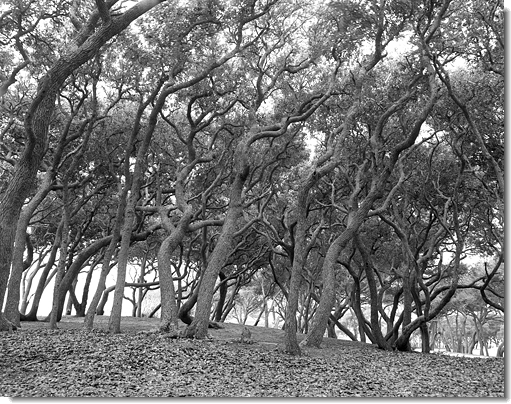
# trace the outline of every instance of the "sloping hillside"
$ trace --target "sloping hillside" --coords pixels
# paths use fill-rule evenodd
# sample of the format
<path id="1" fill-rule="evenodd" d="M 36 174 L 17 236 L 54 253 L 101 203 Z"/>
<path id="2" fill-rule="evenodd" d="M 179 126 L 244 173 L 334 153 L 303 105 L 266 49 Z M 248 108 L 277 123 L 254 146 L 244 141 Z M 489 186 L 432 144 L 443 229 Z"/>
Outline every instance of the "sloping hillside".
<path id="1" fill-rule="evenodd" d="M 367 344 L 325 338 L 323 349 L 306 349 L 302 357 L 292 357 L 279 350 L 283 331 L 257 327 L 250 327 L 253 344 L 244 344 L 239 341 L 242 327 L 234 324 L 225 324 L 225 328 L 211 331 L 211 340 L 170 339 L 167 335 L 155 332 L 158 320 L 126 318 L 123 322 L 123 334 L 111 335 L 105 331 L 108 321 L 108 317 L 98 317 L 96 330 L 87 333 L 81 330 L 82 319 L 65 317 L 57 331 L 49 331 L 46 323 L 22 323 L 21 331 L 1 334 L 0 365 L 0 396 L 34 397 L 165 397 L 188 396 L 217 397 L 342 397 L 351 396 L 376 397 L 504 397 L 504 358 L 460 358 L 431 354 L 386 352 Z"/>

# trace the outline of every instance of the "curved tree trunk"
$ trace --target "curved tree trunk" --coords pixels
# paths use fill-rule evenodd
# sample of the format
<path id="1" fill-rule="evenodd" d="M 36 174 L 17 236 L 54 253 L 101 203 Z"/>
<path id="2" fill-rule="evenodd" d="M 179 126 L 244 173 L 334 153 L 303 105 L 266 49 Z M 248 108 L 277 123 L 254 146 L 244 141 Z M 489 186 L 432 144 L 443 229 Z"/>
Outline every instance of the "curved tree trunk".
<path id="1" fill-rule="evenodd" d="M 7 297 L 5 304 L 4 311 L 6 318 L 13 324 L 18 327 L 20 327 L 20 313 L 19 309 L 20 295 L 20 289 L 23 272 L 28 269 L 32 261 L 33 253 L 33 249 L 31 245 L 29 236 L 26 232 L 31 215 L 26 220 L 27 215 L 26 212 L 22 212 L 19 220 L 15 238 L 15 243 L 13 255 L 13 261 L 12 268 L 8 284 Z M 23 256 L 26 245 L 29 251 L 28 256 L 26 261 L 23 260 Z"/>
<path id="2" fill-rule="evenodd" d="M 59 247 L 62 229 L 62 221 L 58 227 L 56 233 L 48 260 L 41 274 L 34 296 L 31 308 L 29 312 L 25 315 L 20 317 L 21 321 L 37 321 L 37 314 L 41 298 L 45 288 L 47 279 L 50 272 L 53 267 Z"/>
<path id="3" fill-rule="evenodd" d="M 110 263 L 119 242 L 121 234 L 120 233 L 124 218 L 124 212 L 126 207 L 128 191 L 131 184 L 131 178 L 129 156 L 131 156 L 139 128 L 140 117 L 145 109 L 145 103 L 140 103 L 135 119 L 135 124 L 129 138 L 124 155 L 124 165 L 123 170 L 126 181 L 124 185 L 119 187 L 118 194 L 118 202 L 117 209 L 112 231 L 112 237 L 103 258 L 101 271 L 96 290 L 84 320 L 84 328 L 88 330 L 93 329 L 95 313 L 97 315 L 101 298 L 106 288 L 106 279 L 111 269 Z"/>
<path id="4" fill-rule="evenodd" d="M 135 208 L 138 201 L 143 179 L 143 173 L 146 168 L 147 152 L 157 121 L 156 115 L 161 109 L 165 100 L 160 98 L 151 113 L 149 126 L 143 137 L 142 143 L 139 147 L 137 154 L 132 180 L 131 188 L 130 192 L 124 213 L 124 222 L 121 232 L 121 244 L 118 256 L 116 287 L 114 293 L 114 300 L 108 326 L 110 333 L 120 333 L 122 306 L 124 298 L 124 291 L 131 239 L 131 235 L 136 216 Z M 157 90 L 163 84 L 161 81 Z M 157 92 L 153 92 L 154 96 Z"/>
<path id="5" fill-rule="evenodd" d="M 158 265 L 160 280 L 161 311 L 160 324 L 160 331 L 168 332 L 177 335 L 179 326 L 178 319 L 178 309 L 172 273 L 172 266 L 171 261 L 172 255 L 176 249 L 182 242 L 188 232 L 190 223 L 193 218 L 193 207 L 187 203 L 185 192 L 185 182 L 188 175 L 197 163 L 197 161 L 192 161 L 177 173 L 177 177 L 175 189 L 176 203 L 182 213 L 177 226 L 173 226 L 168 216 L 167 210 L 161 206 L 161 196 L 157 196 L 158 204 L 158 210 L 161 222 L 168 234 L 160 246 L 158 253 Z"/>
<path id="6" fill-rule="evenodd" d="M 191 79 L 178 85 L 162 88 L 169 77 L 163 74 L 149 98 L 153 108 L 150 113 L 147 126 L 138 149 L 133 174 L 130 194 L 124 215 L 124 223 L 121 233 L 121 244 L 118 261 L 117 279 L 113 305 L 109 323 L 109 332 L 114 333 L 120 333 L 121 315 L 125 281 L 132 226 L 135 216 L 135 210 L 146 167 L 147 152 L 158 121 L 158 117 L 165 104 L 167 97 L 180 89 L 192 86 L 207 77 L 210 72 L 225 63 L 240 51 L 240 46 L 236 46 L 232 51 L 228 52 L 217 60 L 210 64 Z M 176 194 L 177 203 L 182 209 L 186 204 L 184 197 L 183 183 L 179 185 L 181 195 Z M 167 293 L 165 298 L 171 298 L 165 290 L 174 289 L 170 284 L 168 274 L 164 274 L 164 285 L 161 293 Z M 178 182 L 184 181 L 188 172 L 185 168 L 178 176 Z M 167 316 L 163 312 L 169 308 L 170 301 L 162 302 L 162 316 Z M 189 212 L 182 216 L 183 223 L 190 222 Z M 189 164 L 190 171 L 198 161 Z M 161 257 L 165 259 L 165 253 Z M 184 232 L 188 228 L 183 228 Z"/>
<path id="7" fill-rule="evenodd" d="M 43 180 L 32 199 L 23 207 L 17 225 L 13 255 L 11 276 L 9 280 L 8 291 L 5 309 L 5 314 L 7 318 L 19 326 L 20 316 L 18 309 L 20 297 L 19 291 L 22 277 L 22 273 L 27 267 L 23 259 L 26 244 L 25 240 L 28 235 L 27 230 L 32 216 L 39 205 L 46 197 L 50 191 L 58 170 L 66 144 L 66 140 L 69 133 L 69 129 L 76 114 L 71 115 L 65 128 L 61 135 L 52 159 L 52 163 L 45 173 Z M 87 135 L 83 142 L 83 146 L 74 158 L 75 161 L 83 156 L 91 131 L 92 131 L 96 108 L 94 108 L 93 118 L 80 127 L 83 132 L 88 125 Z M 94 106 L 97 106 L 94 99 Z"/>
<path id="8" fill-rule="evenodd" d="M 406 267 L 402 269 L 403 275 L 402 273 L 403 289 L 403 318 L 401 326 L 403 330 L 411 323 L 412 305 L 411 283 L 409 270 Z M 409 341 L 407 341 L 405 346 L 403 350 L 407 351 L 411 351 L 411 347 Z"/>
<path id="9" fill-rule="evenodd" d="M 112 236 L 110 235 L 97 240 L 92 243 L 78 254 L 73 261 L 66 272 L 60 283 L 58 294 L 57 321 L 61 321 L 62 313 L 64 308 L 65 298 L 69 289 L 85 264 L 92 256 L 96 254 L 110 242 Z"/>
<path id="10" fill-rule="evenodd" d="M 357 324 L 360 341 L 366 343 L 366 334 L 364 325 L 365 323 L 365 319 L 361 309 L 360 300 L 360 286 L 359 279 L 357 278 L 353 289 L 351 293 L 352 309 L 355 316 L 357 320 Z"/>
<path id="11" fill-rule="evenodd" d="M 477 342 L 477 331 L 474 331 L 471 336 L 467 351 L 468 354 L 473 354 L 473 351 Z"/>
<path id="12" fill-rule="evenodd" d="M 71 298 L 71 294 L 75 294 L 75 291 L 77 283 L 77 279 L 76 278 L 69 290 L 70 294 L 70 295 L 68 298 L 65 309 L 65 314 L 67 315 L 71 315 L 72 313 L 73 303 L 73 299 Z M 77 311 L 78 314 L 79 307 L 75 306 L 75 310 Z"/>
<path id="13" fill-rule="evenodd" d="M 314 317 L 312 329 L 303 342 L 307 346 L 319 347 L 321 345 L 331 311 L 335 301 L 335 292 L 336 288 L 335 275 L 335 268 L 337 263 L 337 259 L 341 250 L 348 240 L 345 243 L 342 238 L 337 238 L 329 247 L 323 263 L 322 277 L 322 291 L 319 304 Z"/>
<path id="14" fill-rule="evenodd" d="M 177 334 L 178 330 L 178 311 L 172 274 L 171 256 L 176 247 L 177 247 L 184 237 L 184 230 L 180 231 L 176 230 L 163 240 L 158 252 L 158 264 L 160 283 L 161 307 L 160 330 Z"/>
<path id="15" fill-rule="evenodd" d="M 197 286 L 195 290 L 194 290 L 192 294 L 180 308 L 178 312 L 178 316 L 181 321 L 188 325 L 192 324 L 193 318 L 190 314 L 190 312 L 195 305 L 197 301 L 199 292 L 199 287 Z"/>
<path id="16" fill-rule="evenodd" d="M 22 286 L 24 287 L 22 290 L 22 294 L 20 298 L 21 299 L 20 316 L 20 321 L 22 316 L 24 316 L 28 311 L 28 306 L 30 303 L 31 295 L 30 297 L 30 292 L 32 288 L 34 277 L 40 272 L 42 259 L 40 256 L 36 265 L 30 272 L 24 274 L 22 280 Z"/>
<path id="17" fill-rule="evenodd" d="M 97 260 L 90 267 L 85 280 L 82 294 L 81 303 L 79 303 L 79 307 L 76 308 L 76 315 L 79 317 L 85 317 L 86 313 L 87 305 L 89 294 L 90 286 L 92 279 L 93 274 L 95 269 L 97 265 Z"/>
<path id="18" fill-rule="evenodd" d="M 391 347 L 383 335 L 380 327 L 379 316 L 379 309 L 378 294 L 374 270 L 370 255 L 365 246 L 360 239 L 360 238 L 357 232 L 355 239 L 356 244 L 363 258 L 366 277 L 369 289 L 370 301 L 370 308 L 371 328 L 375 341 L 379 348 L 387 350 L 391 350 Z"/>
<path id="19" fill-rule="evenodd" d="M 452 280 L 449 288 L 439 303 L 428 313 L 427 317 L 423 315 L 412 321 L 408 326 L 404 327 L 401 334 L 394 343 L 395 348 L 401 351 L 407 350 L 409 343 L 409 339 L 412 333 L 417 329 L 425 322 L 429 321 L 435 318 L 447 304 L 451 299 L 457 289 L 459 274 L 459 269 L 461 253 L 463 249 L 463 242 L 459 242 L 456 247 L 456 251 L 454 259 Z"/>
<path id="20" fill-rule="evenodd" d="M 11 268 L 15 238 L 18 221 L 24 201 L 30 194 L 34 186 L 38 169 L 44 154 L 48 131 L 49 121 L 53 112 L 55 99 L 64 77 L 52 83 L 47 83 L 50 79 L 40 82 L 36 99 L 32 104 L 26 117 L 25 130 L 27 139 L 24 151 L 15 166 L 13 176 L 7 184 L 7 188 L 0 196 L 0 331 L 13 329 L 12 323 L 6 318 L 2 309 Z"/>
<path id="21" fill-rule="evenodd" d="M 73 71 L 91 59 L 103 45 L 127 27 L 133 21 L 160 3 L 163 0 L 143 0 L 119 16 L 111 17 L 108 9 L 104 10 L 109 16 L 103 15 L 105 23 L 93 31 L 88 24 L 78 33 L 73 43 L 54 64 L 39 82 L 37 94 L 31 104 L 25 117 L 25 129 L 26 141 L 25 148 L 20 158 L 15 165 L 13 174 L 4 193 L 0 197 L 0 300 L 3 304 L 12 262 L 12 258 L 15 236 L 18 220 L 24 201 L 30 194 L 34 186 L 38 169 L 45 152 L 48 129 L 55 105 L 55 101 L 59 90 L 65 81 Z M 6 319 L 2 310 L 0 310 L 0 331 L 12 329 L 12 324 Z"/>
<path id="22" fill-rule="evenodd" d="M 402 333 L 397 339 L 394 344 L 394 347 L 399 350 L 406 350 L 410 336 L 417 329 L 424 323 L 434 319 L 449 302 L 456 292 L 458 285 L 461 257 L 464 247 L 464 240 L 461 234 L 458 218 L 458 213 L 457 202 L 454 197 L 452 201 L 453 211 L 452 217 L 454 224 L 454 230 L 457 239 L 455 247 L 455 252 L 453 260 L 451 282 L 445 294 L 437 305 L 431 310 L 418 317 L 405 327 L 402 328 Z M 456 190 L 459 185 L 460 178 L 459 176 L 455 188 Z M 463 165 L 460 169 L 463 170 Z"/>
<path id="23" fill-rule="evenodd" d="M 64 274 L 67 258 L 70 239 L 70 221 L 69 191 L 68 189 L 67 178 L 64 178 L 64 185 L 62 193 L 63 224 L 61 242 L 59 253 L 59 258 L 55 280 L 53 298 L 52 309 L 50 317 L 50 323 L 49 325 L 50 329 L 57 329 L 57 322 L 59 287 Z"/>
<path id="24" fill-rule="evenodd" d="M 219 297 L 215 311 L 215 315 L 214 320 L 218 322 L 222 321 L 222 314 L 224 306 L 228 288 L 227 286 L 227 282 L 225 282 L 226 276 L 221 270 L 219 274 L 219 279 L 221 283 L 219 289 Z"/>
<path id="25" fill-rule="evenodd" d="M 103 291 L 101 299 L 97 307 L 95 315 L 104 315 L 104 309 L 108 300 L 110 294 L 115 288 L 115 286 L 110 286 Z"/>
<path id="26" fill-rule="evenodd" d="M 504 341 L 503 341 L 499 344 L 496 355 L 498 357 L 504 357 Z"/>
<path id="27" fill-rule="evenodd" d="M 335 270 L 338 258 L 342 251 L 353 238 L 365 219 L 374 202 L 380 195 L 380 190 L 387 181 L 380 181 L 380 182 L 372 188 L 359 207 L 348 215 L 348 222 L 345 229 L 333 242 L 328 249 L 323 264 L 322 272 L 323 282 L 323 290 L 318 308 L 317 308 L 312 329 L 306 338 L 306 345 L 316 347 L 320 346 L 325 332 L 328 319 L 335 301 Z M 352 196 L 352 205 L 355 204 L 356 197 Z M 352 195 L 358 195 L 356 189 Z"/>
<path id="28" fill-rule="evenodd" d="M 293 260 L 290 279 L 284 325 L 285 337 L 285 351 L 292 355 L 300 355 L 301 351 L 297 339 L 297 323 L 296 314 L 298 310 L 298 305 L 303 268 L 305 264 L 306 256 L 305 257 L 307 225 L 307 214 L 309 194 L 313 178 L 309 176 L 299 193 L 297 199 L 297 205 L 295 233 L 294 238 L 295 242 L 293 254 Z"/>
<path id="29" fill-rule="evenodd" d="M 241 173 L 243 174 L 237 174 L 232 185 L 230 203 L 220 235 L 214 248 L 210 256 L 208 264 L 203 274 L 199 287 L 196 312 L 195 317 L 190 325 L 185 329 L 185 336 L 189 338 L 197 338 L 202 339 L 206 337 L 209 324 L 209 320 L 211 309 L 211 304 L 214 292 L 215 283 L 219 273 L 226 263 L 232 251 L 232 244 L 238 221 L 242 214 L 242 209 L 241 196 L 244 182 L 249 172 Z"/>

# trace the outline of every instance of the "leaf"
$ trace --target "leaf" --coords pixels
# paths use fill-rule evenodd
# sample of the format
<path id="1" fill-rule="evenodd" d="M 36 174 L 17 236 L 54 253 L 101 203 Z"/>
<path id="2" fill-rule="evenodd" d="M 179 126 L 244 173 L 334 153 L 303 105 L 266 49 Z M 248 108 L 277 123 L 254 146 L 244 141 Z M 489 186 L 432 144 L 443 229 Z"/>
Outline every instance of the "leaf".
<path id="1" fill-rule="evenodd" d="M 379 350 L 372 345 L 347 341 L 326 339 L 322 349 L 308 349 L 305 356 L 293 357 L 273 350 L 273 345 L 261 343 L 276 341 L 282 334 L 281 330 L 258 328 L 255 343 L 250 345 L 233 343 L 241 329 L 229 324 L 223 330 L 214 330 L 214 340 L 168 340 L 163 334 L 134 332 L 114 335 L 99 331 L 89 332 L 73 329 L 50 331 L 42 328 L 47 324 L 43 323 L 33 327 L 24 327 L 18 332 L 2 335 L 0 355 L 0 396 L 17 397 L 274 397 L 504 397 L 504 359 L 451 357 L 433 354 L 390 352 Z"/>

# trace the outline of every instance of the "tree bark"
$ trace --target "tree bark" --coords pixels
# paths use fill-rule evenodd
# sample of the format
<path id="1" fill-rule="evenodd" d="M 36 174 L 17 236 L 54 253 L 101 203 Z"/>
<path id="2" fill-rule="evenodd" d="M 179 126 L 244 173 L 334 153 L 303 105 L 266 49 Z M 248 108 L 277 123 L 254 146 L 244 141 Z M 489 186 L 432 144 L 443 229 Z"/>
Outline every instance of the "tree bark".
<path id="1" fill-rule="evenodd" d="M 242 215 L 242 191 L 244 182 L 248 173 L 244 168 L 236 173 L 231 189 L 229 206 L 221 232 L 216 244 L 212 252 L 207 266 L 202 277 L 199 287 L 196 312 L 195 317 L 190 325 L 185 329 L 185 336 L 189 338 L 195 338 L 202 339 L 206 337 L 208 328 L 211 308 L 211 304 L 214 292 L 215 283 L 219 273 L 226 263 L 231 252 L 234 235 L 237 229 L 237 224 L 239 219 Z M 248 172 L 248 165 L 246 169 Z"/>
<path id="2" fill-rule="evenodd" d="M 337 260 L 341 252 L 352 238 L 362 223 L 372 204 L 372 200 L 377 199 L 373 196 L 365 201 L 356 214 L 350 216 L 346 229 L 335 239 L 328 249 L 323 264 L 322 274 L 323 288 L 319 304 L 314 319 L 313 325 L 311 330 L 304 341 L 306 346 L 320 347 L 330 314 L 335 301 L 335 269 L 337 264 Z"/>
<path id="3" fill-rule="evenodd" d="M 23 272 L 26 268 L 23 258 L 26 245 L 25 241 L 30 220 L 36 209 L 49 193 L 56 176 L 58 168 L 62 158 L 72 121 L 76 117 L 76 112 L 70 116 L 60 137 L 53 157 L 51 166 L 48 168 L 40 185 L 35 194 L 27 204 L 22 209 L 17 225 L 13 254 L 11 275 L 9 281 L 7 299 L 5 307 L 5 314 L 8 319 L 15 324 L 19 326 L 20 314 L 18 309 L 20 297 L 19 291 Z M 79 132 L 81 135 L 88 125 L 88 130 L 79 152 L 74 158 L 75 161 L 83 156 L 95 119 L 96 113 L 96 99 L 94 90 L 94 110 L 92 118 L 81 125 Z"/>
<path id="4" fill-rule="evenodd" d="M 108 300 L 108 298 L 111 292 L 115 290 L 115 285 L 107 288 L 103 291 L 102 295 L 101 300 L 98 305 L 96 311 L 95 315 L 104 315 L 104 309 Z"/>
<path id="5" fill-rule="evenodd" d="M 502 341 L 499 345 L 497 351 L 496 356 L 499 357 L 503 357 L 504 355 L 504 341 Z"/>
<path id="6" fill-rule="evenodd" d="M 18 327 L 20 327 L 20 313 L 19 309 L 20 295 L 20 289 L 23 272 L 30 266 L 31 262 L 24 262 L 23 257 L 26 245 L 26 238 L 30 236 L 26 232 L 31 215 L 26 212 L 22 212 L 18 224 L 15 237 L 15 244 L 13 254 L 13 259 L 12 268 L 8 284 L 7 292 L 7 296 L 4 309 L 4 313 L 7 319 L 13 324 Z"/>
<path id="7" fill-rule="evenodd" d="M 73 300 L 71 297 L 71 296 L 73 293 L 76 297 L 75 290 L 77 283 L 77 278 L 76 278 L 69 290 L 70 296 L 69 296 L 66 304 L 65 313 L 67 315 L 71 315 L 73 306 Z M 78 305 L 74 307 L 77 312 L 77 316 L 78 314 L 79 309 Z"/>
<path id="8" fill-rule="evenodd" d="M 58 304 L 59 290 L 60 284 L 63 278 L 67 260 L 68 250 L 70 239 L 70 214 L 69 191 L 67 182 L 67 178 L 64 178 L 64 186 L 62 192 L 63 225 L 62 230 L 61 244 L 59 252 L 59 258 L 55 280 L 53 298 L 52 308 L 49 327 L 51 329 L 56 329 L 57 327 Z"/>
<path id="9" fill-rule="evenodd" d="M 46 286 L 46 281 L 51 270 L 54 264 L 59 247 L 62 230 L 62 220 L 57 229 L 49 257 L 41 274 L 34 296 L 32 305 L 29 313 L 24 316 L 20 316 L 20 320 L 25 321 L 37 321 L 37 313 L 42 295 L 44 290 Z"/>
<path id="10" fill-rule="evenodd" d="M 112 236 L 110 235 L 97 240 L 92 243 L 78 254 L 69 267 L 60 283 L 58 295 L 57 317 L 57 321 L 61 320 L 66 294 L 79 273 L 83 266 L 93 255 L 97 253 L 109 243 Z"/>
<path id="11" fill-rule="evenodd" d="M 403 318 L 401 326 L 403 329 L 411 323 L 412 305 L 411 282 L 411 278 L 409 270 L 406 264 L 402 271 L 403 293 Z M 410 351 L 411 347 L 409 341 L 406 346 L 406 351 Z"/>
<path id="12" fill-rule="evenodd" d="M 15 166 L 13 176 L 8 183 L 7 188 L 0 198 L 0 308 L 3 306 L 12 261 L 15 237 L 18 221 L 24 201 L 30 194 L 34 186 L 38 169 L 44 153 L 48 130 L 49 120 L 53 112 L 55 97 L 61 84 L 59 80 L 50 87 L 46 84 L 49 79 L 40 82 L 36 99 L 32 104 L 30 108 L 31 115 L 27 114 L 25 129 L 27 140 L 24 151 Z M 10 321 L 5 317 L 4 312 L 0 310 L 0 331 L 15 329 Z"/>
<path id="13" fill-rule="evenodd" d="M 298 343 L 296 334 L 297 332 L 297 323 L 296 314 L 298 310 L 298 303 L 303 269 L 306 259 L 305 255 L 307 226 L 307 216 L 309 192 L 314 180 L 313 176 L 309 174 L 309 177 L 300 191 L 297 197 L 297 207 L 295 233 L 294 237 L 295 241 L 291 274 L 289 285 L 288 295 L 284 326 L 285 334 L 285 351 L 292 355 L 301 355 L 301 350 Z"/>
<path id="14" fill-rule="evenodd" d="M 146 292 L 144 293 L 143 287 L 139 287 L 138 290 L 137 302 L 136 311 L 134 314 L 134 317 L 142 318 L 142 303 L 145 296 Z M 146 271 L 147 255 L 147 253 L 143 256 L 142 261 L 140 267 L 140 275 L 138 281 L 138 282 L 143 283 L 144 283 Z"/>
<path id="15" fill-rule="evenodd" d="M 193 307 L 196 303 L 198 298 L 199 291 L 199 287 L 197 286 L 195 290 L 194 290 L 192 294 L 180 308 L 178 312 L 178 316 L 181 321 L 188 325 L 192 324 L 193 318 L 190 314 L 190 312 Z"/>
<path id="16" fill-rule="evenodd" d="M 370 255 L 360 239 L 358 232 L 355 237 L 355 242 L 363 258 L 366 277 L 369 289 L 370 299 L 370 307 L 371 327 L 372 333 L 379 348 L 387 350 L 391 349 L 390 345 L 386 340 L 381 331 L 378 313 L 379 313 L 379 305 L 377 288 L 373 265 L 371 261 Z"/>
<path id="17" fill-rule="evenodd" d="M 369 214 L 375 201 L 384 196 L 384 191 L 388 181 L 403 151 L 411 147 L 415 142 L 422 126 L 439 97 L 433 74 L 430 74 L 430 98 L 418 115 L 409 133 L 405 139 L 393 148 L 388 161 L 376 177 L 372 179 L 371 189 L 359 205 L 358 200 L 361 185 L 358 179 L 356 186 L 350 197 L 350 203 L 351 211 L 348 216 L 348 222 L 346 228 L 334 241 L 329 248 L 324 260 L 322 273 L 324 288 L 316 314 L 312 331 L 307 337 L 306 345 L 320 346 L 335 297 L 335 265 L 341 252 Z M 410 95 L 406 94 L 395 104 L 404 103 Z M 364 170 L 364 164 L 359 169 L 359 175 Z M 388 197 L 392 195 L 392 191 L 389 192 Z M 371 212 L 376 215 L 377 210 Z M 393 106 L 387 110 L 392 111 Z M 400 184 L 398 183 L 393 190 Z"/>
<path id="18" fill-rule="evenodd" d="M 124 212 L 126 208 L 128 192 L 131 184 L 130 159 L 139 130 L 141 117 L 149 101 L 144 102 L 146 103 L 141 102 L 138 108 L 135 118 L 134 125 L 129 138 L 124 155 L 124 165 L 123 169 L 126 182 L 118 189 L 118 205 L 112 231 L 112 237 L 103 258 L 102 267 L 96 290 L 84 320 L 84 328 L 88 330 L 93 329 L 94 321 L 94 317 L 97 312 L 98 305 L 106 288 L 106 279 L 111 269 L 110 263 L 121 237 L 121 229 L 124 218 Z"/>
<path id="19" fill-rule="evenodd" d="M 163 0 L 142 0 L 122 14 L 116 17 L 110 18 L 109 23 L 101 26 L 92 31 L 88 25 L 76 36 L 72 47 L 68 48 L 43 77 L 39 82 L 37 93 L 29 108 L 25 118 L 25 131 L 26 139 L 25 148 L 20 158 L 15 165 L 13 175 L 5 191 L 0 197 L 0 303 L 4 301 L 6 289 L 11 267 L 16 228 L 22 207 L 25 200 L 30 194 L 34 186 L 38 169 L 45 152 L 48 131 L 58 91 L 72 72 L 92 58 L 102 46 L 119 33 L 123 31 L 134 20 L 160 3 Z M 12 329 L 12 323 L 6 319 L 2 309 L 0 313 L 0 331 Z M 91 16 L 91 21 L 96 21 Z"/>
<path id="20" fill-rule="evenodd" d="M 353 290 L 351 292 L 352 309 L 357 321 L 357 325 L 359 337 L 360 341 L 366 343 L 366 334 L 364 325 L 365 319 L 361 308 L 360 299 L 360 282 L 358 278 L 356 278 Z"/>
<path id="21" fill-rule="evenodd" d="M 160 330 L 165 332 L 178 333 L 178 311 L 172 274 L 171 256 L 174 251 L 182 241 L 186 233 L 188 225 L 192 218 L 191 208 L 190 211 L 185 213 L 181 219 L 179 225 L 170 235 L 165 238 L 160 247 L 158 253 L 158 265 L 160 281 L 161 309 Z"/>
<path id="22" fill-rule="evenodd" d="M 121 232 L 121 244 L 118 259 L 116 286 L 114 293 L 114 300 L 108 326 L 110 333 L 120 333 L 122 306 L 124 295 L 124 287 L 127 269 L 131 236 L 136 215 L 135 207 L 138 201 L 144 175 L 143 174 L 146 168 L 147 152 L 157 123 L 158 115 L 163 107 L 168 94 L 165 90 L 159 95 L 157 100 L 150 113 L 148 126 L 144 133 L 142 140 L 137 153 L 134 170 L 133 170 L 130 194 L 128 198 L 124 214 L 124 223 Z M 166 78 L 162 77 L 153 91 L 149 99 L 154 100 L 164 83 Z"/>
<path id="23" fill-rule="evenodd" d="M 215 311 L 215 321 L 220 322 L 222 319 L 222 314 L 227 294 L 227 282 L 225 282 L 226 276 L 221 270 L 219 274 L 219 279 L 221 283 L 219 289 L 219 297 Z"/>

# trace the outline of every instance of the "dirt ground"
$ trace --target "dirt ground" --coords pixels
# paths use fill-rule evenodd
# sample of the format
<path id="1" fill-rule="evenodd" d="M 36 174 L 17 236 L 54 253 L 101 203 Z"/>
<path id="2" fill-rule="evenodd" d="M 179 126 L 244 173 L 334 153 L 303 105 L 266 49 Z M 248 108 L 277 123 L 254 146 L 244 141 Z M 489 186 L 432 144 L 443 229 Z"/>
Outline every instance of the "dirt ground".
<path id="1" fill-rule="evenodd" d="M 253 343 L 247 344 L 240 341 L 243 325 L 222 323 L 222 329 L 209 329 L 210 338 L 203 340 L 176 338 L 158 331 L 159 319 L 125 317 L 122 321 L 120 334 L 107 333 L 109 317 L 97 316 L 94 330 L 82 332 L 83 318 L 66 316 L 58 325 L 59 330 L 49 330 L 46 322 L 23 322 L 20 330 L 0 335 L 0 396 L 17 397 L 299 397 L 504 397 L 504 358 L 461 358 L 443 355 L 385 351 L 366 343 L 325 338 L 321 348 L 304 348 L 300 357 L 283 353 L 284 331 L 277 329 L 249 326 Z M 305 337 L 298 334 L 298 341 Z"/>
<path id="2" fill-rule="evenodd" d="M 283 350 L 284 331 L 280 329 L 251 326 L 246 326 L 251 331 L 253 344 L 246 345 L 246 349 L 269 350 Z M 354 341 L 329 338 L 324 338 L 323 343 L 321 348 L 302 348 L 304 355 L 315 357 L 322 357 L 327 358 L 338 352 L 340 347 L 350 347 L 350 349 L 377 349 L 375 345 Z M 147 318 L 123 317 L 121 323 L 121 333 L 158 332 L 159 318 Z M 244 327 L 243 325 L 232 323 L 220 323 L 221 329 L 208 329 L 209 336 L 214 340 L 229 342 L 236 342 L 239 340 Z M 62 320 L 58 324 L 58 328 L 63 330 L 68 329 L 82 329 L 84 318 L 72 316 L 63 316 Z M 109 316 L 95 316 L 94 329 L 108 331 Z M 22 329 L 36 329 L 47 328 L 49 324 L 42 321 L 36 322 L 21 322 Z M 297 338 L 299 342 L 303 340 L 306 335 L 298 334 Z M 186 325 L 180 321 L 180 329 L 184 329 Z"/>

